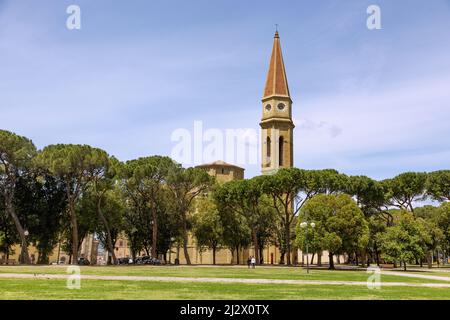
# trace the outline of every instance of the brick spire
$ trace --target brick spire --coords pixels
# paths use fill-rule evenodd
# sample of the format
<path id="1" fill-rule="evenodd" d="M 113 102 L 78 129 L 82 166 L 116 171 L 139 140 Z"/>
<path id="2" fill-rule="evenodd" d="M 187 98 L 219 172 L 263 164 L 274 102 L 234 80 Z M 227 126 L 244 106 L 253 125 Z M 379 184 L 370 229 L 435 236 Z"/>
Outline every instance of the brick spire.
<path id="1" fill-rule="evenodd" d="M 276 31 L 274 38 L 273 46 L 267 78 L 265 87 L 264 92 L 263 99 L 273 96 L 290 97 L 287 79 L 283 60 L 278 31 Z"/>

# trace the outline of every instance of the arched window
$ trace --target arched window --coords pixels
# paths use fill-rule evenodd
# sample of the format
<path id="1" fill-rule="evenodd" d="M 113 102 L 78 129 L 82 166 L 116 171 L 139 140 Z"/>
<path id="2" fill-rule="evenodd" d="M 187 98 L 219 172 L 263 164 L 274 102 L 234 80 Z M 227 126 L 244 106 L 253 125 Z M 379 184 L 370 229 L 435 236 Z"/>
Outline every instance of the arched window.
<path id="1" fill-rule="evenodd" d="M 283 136 L 280 136 L 279 139 L 279 166 L 283 166 L 283 159 L 284 161 L 283 157 L 284 145 L 284 140 Z"/>
<path id="2" fill-rule="evenodd" d="M 271 156 L 271 141 L 270 137 L 267 137 L 266 143 L 267 147 L 266 154 L 267 158 L 270 158 Z"/>

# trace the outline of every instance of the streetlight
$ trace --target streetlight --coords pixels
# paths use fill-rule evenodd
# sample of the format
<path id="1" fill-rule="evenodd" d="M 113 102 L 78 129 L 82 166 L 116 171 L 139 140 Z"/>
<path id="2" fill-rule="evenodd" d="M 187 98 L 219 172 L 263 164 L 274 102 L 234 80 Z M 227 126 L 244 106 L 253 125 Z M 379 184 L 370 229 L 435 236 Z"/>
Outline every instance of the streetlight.
<path id="1" fill-rule="evenodd" d="M 308 248 L 308 224 L 311 228 L 315 228 L 315 223 L 313 222 L 310 223 L 306 222 L 302 222 L 300 225 L 300 227 L 305 229 L 305 238 L 306 252 L 307 268 L 307 272 L 309 275 L 309 265 Z"/>

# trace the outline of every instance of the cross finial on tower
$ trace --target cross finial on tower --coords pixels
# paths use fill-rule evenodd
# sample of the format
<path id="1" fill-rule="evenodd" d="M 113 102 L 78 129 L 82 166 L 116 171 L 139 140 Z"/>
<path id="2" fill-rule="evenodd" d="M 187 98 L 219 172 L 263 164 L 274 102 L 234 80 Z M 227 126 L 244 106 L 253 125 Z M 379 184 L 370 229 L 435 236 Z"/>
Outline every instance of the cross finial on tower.
<path id="1" fill-rule="evenodd" d="M 278 24 L 275 24 L 276 30 L 275 34 L 275 38 L 279 38 L 278 29 Z"/>

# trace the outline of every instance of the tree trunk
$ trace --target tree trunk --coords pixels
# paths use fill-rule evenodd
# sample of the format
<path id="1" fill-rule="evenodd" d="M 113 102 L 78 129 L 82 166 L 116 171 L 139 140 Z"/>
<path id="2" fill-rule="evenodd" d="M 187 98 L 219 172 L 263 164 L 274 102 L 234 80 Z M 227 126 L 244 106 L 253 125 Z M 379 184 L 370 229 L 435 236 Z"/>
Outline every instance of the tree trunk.
<path id="1" fill-rule="evenodd" d="M 48 258 L 49 253 L 44 249 L 42 249 L 38 251 L 38 255 L 37 264 L 44 265 L 48 265 L 49 263 L 49 256 Z"/>
<path id="2" fill-rule="evenodd" d="M 97 203 L 97 208 L 98 214 L 104 225 L 107 233 L 107 241 L 108 247 L 112 257 L 113 263 L 115 266 L 117 263 L 117 259 L 115 253 L 114 246 L 112 241 L 110 229 L 109 224 L 102 212 L 101 207 L 101 197 L 100 197 Z"/>
<path id="3" fill-rule="evenodd" d="M 158 230 L 157 213 L 155 208 L 153 208 L 152 211 L 152 223 L 153 221 L 152 230 L 152 247 L 151 254 L 153 258 L 157 258 L 157 242 Z"/>
<path id="4" fill-rule="evenodd" d="M 259 249 L 258 245 L 256 229 L 253 229 L 252 232 L 253 244 L 254 248 L 254 252 L 255 256 L 256 264 L 258 264 L 260 263 L 259 258 Z"/>
<path id="5" fill-rule="evenodd" d="M 407 266 L 405 261 L 403 261 L 404 271 L 408 270 L 407 269 Z"/>
<path id="6" fill-rule="evenodd" d="M 375 257 L 377 265 L 378 266 L 380 266 L 380 262 L 378 249 L 376 243 L 374 247 L 375 251 Z"/>
<path id="7" fill-rule="evenodd" d="M 322 252 L 320 252 L 319 254 L 318 252 L 317 258 L 317 262 L 318 266 L 322 266 L 322 260 L 321 262 L 322 256 Z"/>
<path id="8" fill-rule="evenodd" d="M 26 239 L 25 232 L 16 213 L 15 212 L 13 205 L 13 201 L 11 196 L 6 194 L 5 199 L 5 206 L 8 213 L 12 219 L 19 234 L 21 241 L 21 249 L 20 262 L 24 264 L 30 264 L 30 259 L 28 249 L 28 244 Z"/>
<path id="9" fill-rule="evenodd" d="M 429 251 L 427 255 L 427 264 L 429 269 L 433 268 L 432 267 L 432 258 L 433 252 L 431 251 Z"/>
<path id="10" fill-rule="evenodd" d="M 213 265 L 216 265 L 216 248 L 214 245 L 212 249 L 213 251 Z"/>
<path id="11" fill-rule="evenodd" d="M 290 232 L 289 213 L 286 213 L 285 230 L 285 234 L 286 248 L 287 250 L 286 255 L 287 253 L 286 259 L 286 263 L 287 265 L 291 265 L 291 249 Z"/>
<path id="12" fill-rule="evenodd" d="M 333 257 L 333 253 L 329 252 L 329 268 L 330 270 L 334 270 L 335 269 L 334 264 Z"/>
<path id="13" fill-rule="evenodd" d="M 264 264 L 264 260 L 263 249 L 260 245 L 259 250 L 259 259 L 261 264 Z"/>
<path id="14" fill-rule="evenodd" d="M 366 249 L 363 249 L 361 253 L 361 261 L 362 267 L 366 267 L 366 263 L 368 262 L 367 259 L 367 253 Z"/>
<path id="15" fill-rule="evenodd" d="M 284 264 L 284 262 L 285 252 L 281 252 L 280 255 L 279 265 L 280 264 Z"/>
<path id="16" fill-rule="evenodd" d="M 187 246 L 188 244 L 188 238 L 187 221 L 186 216 L 187 215 L 183 214 L 183 248 L 186 261 L 187 265 L 191 265 L 191 261 L 189 255 Z"/>
<path id="17" fill-rule="evenodd" d="M 72 258 L 71 263 L 72 265 L 76 265 L 78 262 L 78 231 L 77 218 L 75 208 L 75 200 L 70 197 L 69 200 L 69 206 L 71 222 L 72 232 L 72 255 L 71 253 Z"/>
<path id="18" fill-rule="evenodd" d="M 313 251 L 310 263 L 312 265 L 314 261 L 315 254 Z"/>

